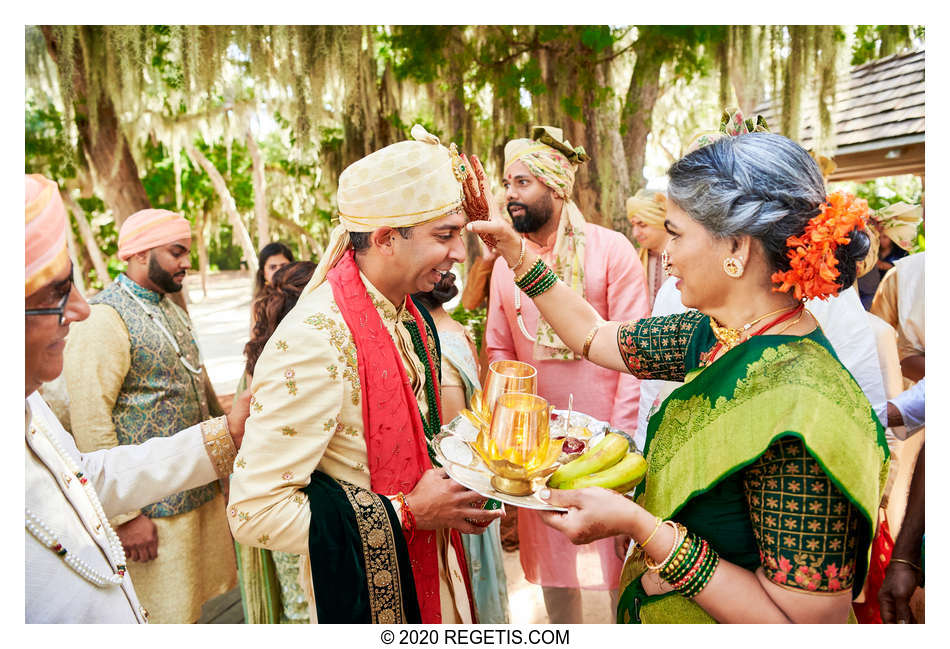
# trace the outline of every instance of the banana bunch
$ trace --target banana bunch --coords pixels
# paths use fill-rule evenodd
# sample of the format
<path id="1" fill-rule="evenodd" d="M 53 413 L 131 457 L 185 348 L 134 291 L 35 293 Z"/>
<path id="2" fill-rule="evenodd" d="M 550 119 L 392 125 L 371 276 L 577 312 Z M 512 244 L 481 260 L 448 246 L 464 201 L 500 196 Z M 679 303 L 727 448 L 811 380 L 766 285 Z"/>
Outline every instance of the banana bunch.
<path id="1" fill-rule="evenodd" d="M 626 493 L 639 483 L 645 476 L 647 465 L 642 455 L 629 451 L 629 441 L 623 436 L 616 433 L 607 433 L 604 438 L 576 459 L 561 466 L 551 475 L 547 483 L 549 487 L 559 489 L 575 489 L 597 486 L 614 490 L 620 493 Z"/>

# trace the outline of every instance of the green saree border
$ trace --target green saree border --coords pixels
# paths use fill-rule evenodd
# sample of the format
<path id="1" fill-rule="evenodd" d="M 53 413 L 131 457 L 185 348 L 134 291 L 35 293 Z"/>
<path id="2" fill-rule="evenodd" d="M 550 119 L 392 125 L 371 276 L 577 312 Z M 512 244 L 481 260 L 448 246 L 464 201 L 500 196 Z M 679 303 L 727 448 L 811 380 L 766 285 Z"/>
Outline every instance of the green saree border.
<path id="1" fill-rule="evenodd" d="M 744 376 L 733 370 L 734 381 L 716 368 L 725 356 L 669 396 L 651 420 L 646 446 L 647 478 L 638 490 L 638 501 L 652 513 L 665 517 L 674 516 L 690 499 L 712 488 L 722 479 L 756 460 L 774 440 L 787 435 L 798 436 L 839 489 L 856 505 L 873 527 L 887 471 L 889 455 L 883 430 L 859 386 L 834 357 L 819 343 L 805 337 L 773 346 L 764 341 L 756 345 L 750 340 L 727 367 L 745 369 Z M 869 462 L 881 467 L 877 485 L 873 485 L 864 478 Z M 723 387 L 734 386 L 731 396 Z M 717 397 L 713 404 L 707 393 Z"/>

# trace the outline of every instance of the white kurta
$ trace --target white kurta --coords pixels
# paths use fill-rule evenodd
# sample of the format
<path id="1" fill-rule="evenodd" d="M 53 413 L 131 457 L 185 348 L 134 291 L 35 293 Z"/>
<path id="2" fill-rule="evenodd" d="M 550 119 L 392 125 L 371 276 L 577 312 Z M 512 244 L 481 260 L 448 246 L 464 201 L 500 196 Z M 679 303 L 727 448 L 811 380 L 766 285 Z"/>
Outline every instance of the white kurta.
<path id="1" fill-rule="evenodd" d="M 83 485 L 67 469 L 67 465 L 47 436 L 54 438 L 88 480 L 97 493 L 105 514 L 109 517 L 144 506 L 177 491 L 193 488 L 217 479 L 216 469 L 208 453 L 201 423 L 166 438 L 156 438 L 135 446 L 123 446 L 82 454 L 38 393 L 34 392 L 26 401 L 26 506 L 51 530 L 58 542 L 100 574 L 111 575 L 116 567 L 111 563 L 105 528 L 108 522 L 99 519 Z M 82 578 L 60 557 L 25 530 L 26 593 L 25 618 L 27 623 L 141 623 L 147 620 L 135 592 L 128 572 L 121 584 L 99 588 Z"/>
<path id="2" fill-rule="evenodd" d="M 302 555 L 301 578 L 307 587 L 312 621 L 317 622 L 312 585 L 309 553 L 310 507 L 305 490 L 315 469 L 367 490 L 371 485 L 363 423 L 362 395 L 354 340 L 335 303 L 330 283 L 326 282 L 299 300 L 270 337 L 257 363 L 252 384 L 251 412 L 231 480 L 228 518 L 234 537 L 239 543 Z M 392 304 L 362 275 L 361 278 L 397 348 L 423 413 L 427 413 L 425 394 L 425 369 L 413 350 L 408 330 L 401 322 L 405 309 Z M 448 530 L 440 529 L 437 534 L 442 618 L 445 623 L 472 621 L 460 566 L 448 540 Z M 398 516 L 399 503 L 392 502 Z"/>

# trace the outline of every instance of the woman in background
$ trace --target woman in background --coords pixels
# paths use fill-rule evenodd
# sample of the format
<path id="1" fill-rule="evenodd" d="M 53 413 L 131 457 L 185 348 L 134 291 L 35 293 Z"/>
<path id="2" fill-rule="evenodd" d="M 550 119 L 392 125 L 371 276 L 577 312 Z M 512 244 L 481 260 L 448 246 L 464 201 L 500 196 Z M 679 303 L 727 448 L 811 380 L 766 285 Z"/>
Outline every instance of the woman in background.
<path id="1" fill-rule="evenodd" d="M 650 307 L 652 309 L 657 294 L 667 275 L 662 262 L 662 254 L 669 239 L 664 225 L 666 217 L 666 197 L 663 193 L 640 190 L 635 196 L 628 198 L 626 203 L 627 217 L 632 226 L 632 233 L 639 246 L 640 260 L 643 265 Z"/>
<path id="2" fill-rule="evenodd" d="M 259 296 L 265 285 L 270 283 L 274 274 L 281 268 L 295 261 L 292 251 L 284 244 L 280 242 L 271 242 L 263 247 L 259 253 L 258 264 L 258 270 L 255 277 L 254 297 Z"/>

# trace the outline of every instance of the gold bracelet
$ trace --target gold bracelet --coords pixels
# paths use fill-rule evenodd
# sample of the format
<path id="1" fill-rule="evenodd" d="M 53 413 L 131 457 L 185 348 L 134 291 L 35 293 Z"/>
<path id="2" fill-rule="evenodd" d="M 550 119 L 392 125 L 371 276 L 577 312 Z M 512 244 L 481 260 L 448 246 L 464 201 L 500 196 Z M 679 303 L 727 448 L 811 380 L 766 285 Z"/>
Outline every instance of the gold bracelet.
<path id="1" fill-rule="evenodd" d="M 602 325 L 598 323 L 591 329 L 586 338 L 584 342 L 582 352 L 582 356 L 585 360 L 589 360 L 589 352 L 594 338 Z"/>
<path id="2" fill-rule="evenodd" d="M 510 270 L 515 271 L 519 267 L 520 267 L 524 260 L 526 252 L 526 245 L 524 235 L 521 238 L 520 252 L 518 260 L 516 264 L 512 266 L 509 266 Z"/>
<path id="3" fill-rule="evenodd" d="M 910 561 L 905 559 L 891 557 L 890 561 L 893 562 L 902 563 L 907 565 L 915 569 L 918 573 L 922 572 L 921 568 L 916 564 Z"/>
<path id="4" fill-rule="evenodd" d="M 657 571 L 661 569 L 670 561 L 677 550 L 679 549 L 681 540 L 685 540 L 686 528 L 683 526 L 671 520 L 666 520 L 662 524 L 668 524 L 674 529 L 674 538 L 673 543 L 667 556 L 662 561 L 657 562 L 652 561 L 649 555 L 644 554 L 644 561 L 646 565 L 650 570 Z"/>
<path id="5" fill-rule="evenodd" d="M 534 263 L 529 266 L 527 270 L 520 274 L 514 277 L 514 282 L 517 284 L 523 280 L 535 267 L 539 261 L 543 264 L 545 264 L 539 255 Z"/>
<path id="6" fill-rule="evenodd" d="M 656 515 L 656 524 L 652 532 L 642 544 L 638 543 L 636 545 L 637 548 L 642 551 L 652 540 L 657 532 L 661 526 L 663 522 L 662 518 Z"/>

